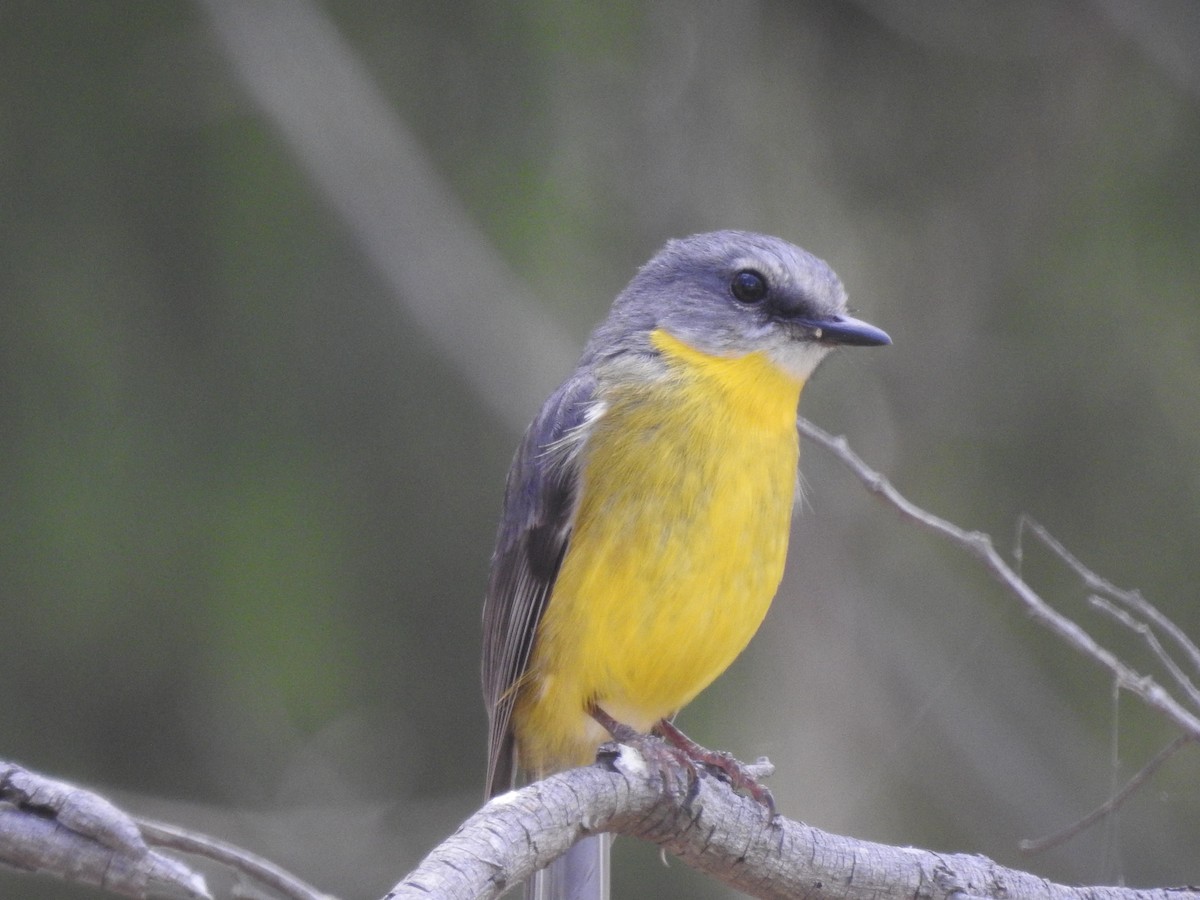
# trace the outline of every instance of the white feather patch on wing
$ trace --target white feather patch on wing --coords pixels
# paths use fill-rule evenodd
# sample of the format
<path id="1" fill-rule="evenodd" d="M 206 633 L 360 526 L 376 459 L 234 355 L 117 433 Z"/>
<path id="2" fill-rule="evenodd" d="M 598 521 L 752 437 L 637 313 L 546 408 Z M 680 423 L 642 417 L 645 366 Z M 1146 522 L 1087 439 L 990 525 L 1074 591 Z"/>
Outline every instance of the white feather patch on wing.
<path id="1" fill-rule="evenodd" d="M 538 456 L 554 469 L 567 465 L 576 458 L 589 436 L 592 429 L 607 411 L 608 405 L 603 401 L 598 400 L 589 404 L 580 422 L 554 441 L 546 445 Z"/>

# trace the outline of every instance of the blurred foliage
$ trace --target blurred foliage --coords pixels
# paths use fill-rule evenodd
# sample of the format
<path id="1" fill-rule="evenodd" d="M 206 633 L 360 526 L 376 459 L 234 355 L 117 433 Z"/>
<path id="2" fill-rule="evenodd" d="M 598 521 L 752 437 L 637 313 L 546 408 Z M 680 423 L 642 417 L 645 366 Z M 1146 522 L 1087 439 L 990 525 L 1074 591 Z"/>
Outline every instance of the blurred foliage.
<path id="1" fill-rule="evenodd" d="M 107 791 L 143 811 L 240 841 L 346 898 L 378 896 L 479 801 L 484 745 L 478 673 L 479 606 L 515 423 L 497 421 L 403 311 L 237 80 L 196 6 L 97 1 L 86 4 L 11 2 L 0 11 L 0 559 L 2 757 Z M 1008 542 L 1020 511 L 1035 515 L 1105 577 L 1141 589 L 1191 634 L 1200 635 L 1200 153 L 1200 20 L 1188 2 L 804 2 L 327 3 L 326 11 L 494 246 L 580 343 L 634 268 L 670 236 L 723 226 L 779 233 L 828 259 L 844 277 L 860 314 L 891 332 L 895 347 L 831 360 L 807 392 L 803 412 L 851 441 L 907 493 L 936 512 Z M 1115 820 L 1041 859 L 1021 859 L 1015 841 L 1053 830 L 1096 805 L 1172 736 L 1096 672 L 1030 623 L 969 562 L 875 506 L 837 465 L 810 448 L 790 570 L 763 635 L 681 721 L 702 742 L 777 762 L 776 795 L 785 814 L 861 837 L 986 854 L 1064 881 L 1195 884 L 1200 795 L 1196 754 L 1179 756 Z M 725 896 L 722 890 L 634 845 L 619 847 L 618 896 Z M 1087 617 L 1080 591 L 1044 553 L 1029 550 L 1025 571 L 1056 603 Z M 60 884 L 0 875 L 0 892 L 33 898 L 95 896 Z M 1120 630 L 1088 616 L 1098 635 L 1142 666 L 1147 655 Z"/>

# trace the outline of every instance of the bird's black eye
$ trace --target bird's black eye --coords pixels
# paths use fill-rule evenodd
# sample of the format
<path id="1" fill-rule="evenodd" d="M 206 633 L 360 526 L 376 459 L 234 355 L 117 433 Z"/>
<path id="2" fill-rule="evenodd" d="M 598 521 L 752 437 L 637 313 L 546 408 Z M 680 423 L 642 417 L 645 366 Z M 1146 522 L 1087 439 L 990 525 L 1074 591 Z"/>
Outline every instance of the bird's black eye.
<path id="1" fill-rule="evenodd" d="M 767 295 L 768 289 L 766 279 L 757 271 L 746 269 L 737 272 L 733 277 L 730 287 L 733 296 L 740 302 L 750 304 L 759 302 Z"/>

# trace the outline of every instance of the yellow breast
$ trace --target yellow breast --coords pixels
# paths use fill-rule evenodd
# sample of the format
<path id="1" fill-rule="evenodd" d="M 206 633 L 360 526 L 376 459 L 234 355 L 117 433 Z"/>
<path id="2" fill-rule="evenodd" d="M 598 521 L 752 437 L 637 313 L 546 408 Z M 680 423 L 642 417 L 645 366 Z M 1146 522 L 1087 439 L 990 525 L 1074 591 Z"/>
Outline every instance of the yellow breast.
<path id="1" fill-rule="evenodd" d="M 643 731 L 683 706 L 725 669 L 743 649 L 764 618 L 783 571 L 797 469 L 796 409 L 802 385 L 759 353 L 733 359 L 708 356 L 660 331 L 651 336 L 669 369 L 665 378 L 601 387 L 605 412 L 594 424 L 583 449 L 581 497 L 570 545 L 539 628 L 529 669 L 513 717 L 523 766 L 536 773 L 588 762 L 605 736 L 583 711 L 593 700 L 618 720 Z"/>

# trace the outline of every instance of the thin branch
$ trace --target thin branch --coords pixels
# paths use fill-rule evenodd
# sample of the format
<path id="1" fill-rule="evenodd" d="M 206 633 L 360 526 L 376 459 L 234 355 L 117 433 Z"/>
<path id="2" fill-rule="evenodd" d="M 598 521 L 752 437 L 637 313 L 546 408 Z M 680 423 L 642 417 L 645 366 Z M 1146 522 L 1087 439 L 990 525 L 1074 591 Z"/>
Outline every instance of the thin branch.
<path id="1" fill-rule="evenodd" d="M 944 538 L 977 558 L 988 572 L 1021 602 L 1028 614 L 1075 649 L 1110 672 L 1122 688 L 1137 696 L 1194 739 L 1200 739 L 1200 719 L 1153 679 L 1129 667 L 1110 651 L 1096 642 L 1081 626 L 1052 608 L 1014 571 L 995 549 L 989 536 L 980 532 L 969 532 L 918 507 L 902 495 L 887 479 L 871 468 L 849 448 L 844 438 L 833 436 L 803 418 L 799 418 L 800 432 L 830 450 L 862 481 L 869 491 L 892 505 L 903 517 Z"/>
<path id="2" fill-rule="evenodd" d="M 1125 610 L 1117 606 L 1107 598 L 1094 594 L 1088 598 L 1091 605 L 1141 637 L 1172 678 L 1196 708 L 1200 710 L 1200 693 L 1192 682 L 1166 650 L 1151 627 L 1145 622 L 1136 618 Z"/>
<path id="3" fill-rule="evenodd" d="M 1169 759 L 1193 739 L 1190 735 L 1184 734 L 1178 736 L 1155 756 L 1116 793 L 1094 810 L 1070 825 L 1051 835 L 1037 839 L 1026 839 L 1019 842 L 1019 849 L 1026 854 L 1036 854 L 1055 847 L 1070 839 L 1117 810 L 1134 793 Z"/>
<path id="4" fill-rule="evenodd" d="M 1018 529 L 1027 529 L 1073 571 L 1088 590 L 1106 595 L 1144 617 L 1170 637 L 1187 656 L 1194 670 L 1200 674 L 1200 648 L 1170 619 L 1149 602 L 1136 590 L 1124 590 L 1098 575 L 1080 561 L 1042 525 L 1027 515 L 1021 515 Z"/>
<path id="5" fill-rule="evenodd" d="M 249 851 L 208 835 L 169 824 L 138 818 L 136 822 L 147 842 L 153 845 L 172 849 L 205 858 L 222 864 L 282 895 L 289 900 L 336 900 L 333 895 L 325 894 L 273 863 Z"/>

